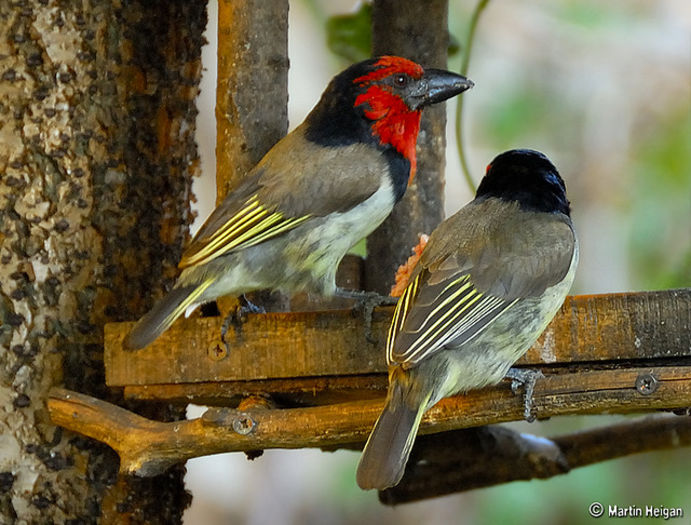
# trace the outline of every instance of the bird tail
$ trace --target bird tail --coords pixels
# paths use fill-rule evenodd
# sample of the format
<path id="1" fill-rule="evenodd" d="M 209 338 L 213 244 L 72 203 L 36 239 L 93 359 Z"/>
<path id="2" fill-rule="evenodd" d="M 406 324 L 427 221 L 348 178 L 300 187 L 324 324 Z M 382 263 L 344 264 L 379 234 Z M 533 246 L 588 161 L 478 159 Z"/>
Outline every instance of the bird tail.
<path id="1" fill-rule="evenodd" d="M 406 398 L 403 384 L 391 378 L 386 404 L 373 429 L 365 446 L 357 468 L 357 483 L 363 490 L 374 489 L 382 490 L 396 485 L 402 477 L 413 445 L 422 416 L 426 409 L 431 393 L 421 402 L 411 404 L 411 400 Z"/>
<path id="2" fill-rule="evenodd" d="M 177 287 L 172 290 L 165 296 L 146 314 L 140 319 L 128 335 L 124 342 L 124 349 L 129 350 L 137 350 L 143 348 L 152 342 L 171 326 L 176 319 L 185 312 L 187 308 L 195 304 L 204 291 L 212 284 L 213 278 L 200 284 Z"/>

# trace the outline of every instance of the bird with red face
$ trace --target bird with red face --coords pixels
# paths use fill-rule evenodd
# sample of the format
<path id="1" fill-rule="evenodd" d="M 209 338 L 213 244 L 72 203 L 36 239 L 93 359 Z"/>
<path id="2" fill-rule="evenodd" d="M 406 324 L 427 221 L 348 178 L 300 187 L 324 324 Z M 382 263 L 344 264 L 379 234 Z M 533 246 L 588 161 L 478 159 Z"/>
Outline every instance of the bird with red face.
<path id="1" fill-rule="evenodd" d="M 280 290 L 287 293 L 305 291 L 325 296 L 336 294 L 335 275 L 339 262 L 351 247 L 379 226 L 403 196 L 416 171 L 416 145 L 422 108 L 448 99 L 472 87 L 473 83 L 464 77 L 444 70 L 424 69 L 415 62 L 395 56 L 381 56 L 353 65 L 333 78 L 318 103 L 301 125 L 277 143 L 247 175 L 243 183 L 226 197 L 212 213 L 185 251 L 179 264 L 181 273 L 173 289 L 137 323 L 124 342 L 127 349 L 139 349 L 151 343 L 181 315 L 222 295 L 238 295 L 262 289 Z"/>

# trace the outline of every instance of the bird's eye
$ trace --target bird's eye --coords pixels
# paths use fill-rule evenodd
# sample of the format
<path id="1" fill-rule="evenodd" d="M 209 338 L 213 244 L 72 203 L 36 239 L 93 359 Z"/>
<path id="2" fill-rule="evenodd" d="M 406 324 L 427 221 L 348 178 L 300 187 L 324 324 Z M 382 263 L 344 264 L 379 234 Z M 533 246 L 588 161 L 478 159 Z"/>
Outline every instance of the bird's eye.
<path id="1" fill-rule="evenodd" d="M 408 81 L 408 77 L 405 75 L 401 74 L 394 76 L 394 84 L 398 87 L 405 87 Z"/>

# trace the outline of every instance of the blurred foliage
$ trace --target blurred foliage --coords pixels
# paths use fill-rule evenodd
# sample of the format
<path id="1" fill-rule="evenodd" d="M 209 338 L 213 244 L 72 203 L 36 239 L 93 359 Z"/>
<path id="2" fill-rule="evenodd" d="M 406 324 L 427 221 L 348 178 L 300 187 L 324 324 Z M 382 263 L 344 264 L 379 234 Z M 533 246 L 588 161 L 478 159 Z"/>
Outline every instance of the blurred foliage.
<path id="1" fill-rule="evenodd" d="M 682 106 L 679 111 L 664 120 L 638 144 L 638 153 L 634 167 L 634 183 L 631 196 L 630 259 L 636 282 L 646 289 L 658 289 L 691 286 L 691 112 Z"/>
<path id="2" fill-rule="evenodd" d="M 620 24 L 624 24 L 630 20 L 631 14 L 599 0 L 569 0 L 560 2 L 555 6 L 558 10 L 560 19 L 589 29 L 598 30 L 598 29 L 609 30 Z"/>
<path id="3" fill-rule="evenodd" d="M 332 16 L 326 22 L 327 45 L 330 51 L 336 55 L 344 58 L 350 62 L 359 62 L 371 56 L 372 43 L 371 36 L 372 4 L 364 1 L 354 13 Z"/>
<path id="4" fill-rule="evenodd" d="M 372 54 L 371 26 L 372 22 L 372 2 L 362 2 L 356 10 L 351 13 L 332 16 L 326 20 L 327 45 L 330 51 L 350 63 L 358 62 L 369 58 Z M 450 33 L 448 52 L 450 57 L 454 55 L 461 49 L 458 40 Z"/>

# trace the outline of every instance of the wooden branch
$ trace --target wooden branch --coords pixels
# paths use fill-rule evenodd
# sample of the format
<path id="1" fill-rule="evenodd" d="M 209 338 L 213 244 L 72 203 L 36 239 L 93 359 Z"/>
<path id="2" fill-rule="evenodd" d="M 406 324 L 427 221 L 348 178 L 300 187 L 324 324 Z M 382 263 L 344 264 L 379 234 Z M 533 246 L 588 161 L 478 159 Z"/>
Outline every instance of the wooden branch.
<path id="1" fill-rule="evenodd" d="M 383 405 L 382 399 L 304 408 L 270 410 L 261 408 L 243 411 L 223 408 L 211 409 L 200 419 L 168 423 L 150 421 L 117 407 L 89 397 L 56 388 L 47 403 L 54 423 L 103 441 L 115 449 L 121 457 L 121 471 L 147 476 L 159 473 L 172 464 L 197 456 L 232 451 L 244 451 L 271 448 L 331 447 L 339 444 L 364 442 Z M 681 367 L 652 367 L 551 374 L 537 382 L 534 397 L 535 412 L 539 418 L 578 413 L 623 413 L 691 407 L 691 367 Z M 425 434 L 521 419 L 523 412 L 523 396 L 514 396 L 507 381 L 500 385 L 443 400 L 425 414 L 419 433 Z"/>
<path id="2" fill-rule="evenodd" d="M 398 486 L 380 492 L 380 500 L 389 506 L 519 480 L 542 479 L 566 473 L 575 468 L 643 452 L 691 446 L 691 416 L 658 415 L 547 439 L 514 431 L 508 428 L 497 426 L 466 429 L 420 437 L 416 442 L 404 476 Z"/>
<path id="3" fill-rule="evenodd" d="M 391 307 L 375 310 L 372 332 L 380 344 L 372 344 L 366 341 L 362 317 L 350 311 L 333 311 L 250 315 L 240 331 L 228 336 L 232 351 L 227 356 L 220 340 L 221 318 L 198 318 L 181 320 L 148 347 L 134 354 L 122 350 L 122 342 L 133 323 L 106 324 L 105 335 L 106 383 L 111 386 L 126 386 L 132 395 L 140 394 L 145 384 L 150 393 L 157 391 L 162 397 L 205 396 L 212 390 L 206 383 L 267 381 L 261 386 L 278 393 L 285 385 L 289 390 L 306 392 L 330 385 L 323 378 L 338 377 L 338 388 L 354 392 L 363 384 L 357 376 L 386 373 L 383 347 L 392 313 Z M 536 344 L 518 363 L 526 366 L 567 365 L 665 359 L 691 357 L 691 289 L 569 297 L 556 317 Z M 245 387 L 218 386 L 216 399 L 221 402 L 224 390 L 234 396 Z M 279 380 L 284 383 L 272 387 L 267 380 Z M 377 391 L 381 384 L 371 386 Z"/>

